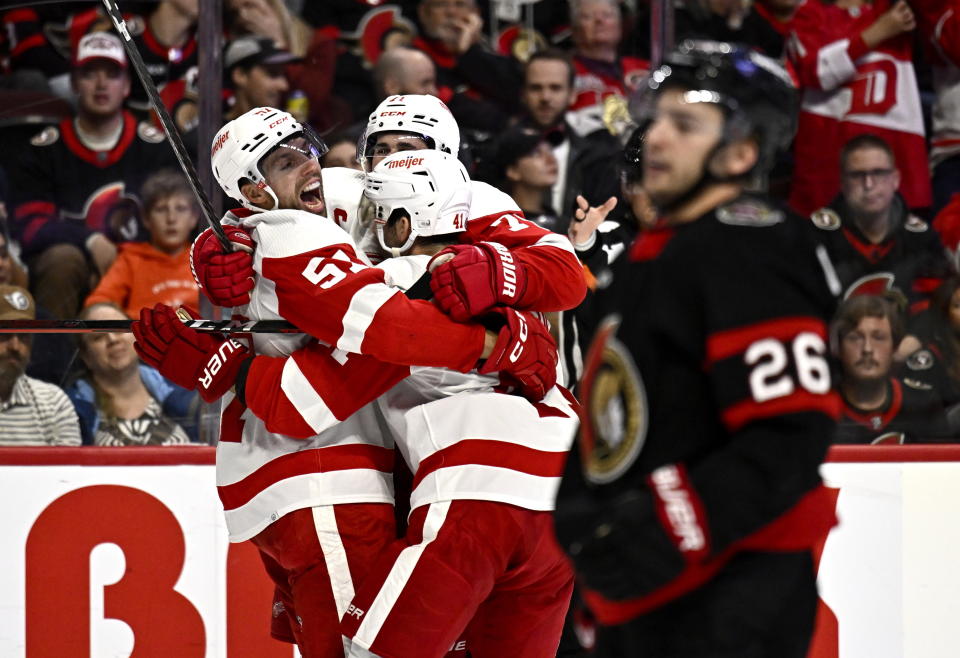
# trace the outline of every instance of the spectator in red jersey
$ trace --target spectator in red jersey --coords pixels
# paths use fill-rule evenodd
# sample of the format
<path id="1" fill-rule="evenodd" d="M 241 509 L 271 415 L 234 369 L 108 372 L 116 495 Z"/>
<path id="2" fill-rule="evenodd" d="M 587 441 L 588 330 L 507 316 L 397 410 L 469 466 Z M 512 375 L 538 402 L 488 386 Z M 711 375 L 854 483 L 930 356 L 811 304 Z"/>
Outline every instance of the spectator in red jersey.
<path id="1" fill-rule="evenodd" d="M 906 0 L 877 0 L 871 3 L 860 0 L 808 0 L 798 9 L 793 21 L 788 51 L 803 90 L 802 106 L 795 144 L 795 169 L 789 204 L 804 215 L 829 201 L 839 187 L 839 176 L 835 164 L 842 145 L 858 134 L 873 133 L 882 137 L 890 144 L 902 173 L 900 190 L 909 208 L 925 208 L 931 205 L 931 189 L 919 93 L 912 61 L 912 33 L 917 22 Z"/>
<path id="2" fill-rule="evenodd" d="M 918 23 L 927 57 L 932 69 L 935 98 L 932 112 L 931 161 L 933 176 L 933 211 L 938 212 L 947 205 L 954 194 L 960 191 L 960 0 L 911 0 L 911 6 L 917 14 Z"/>
<path id="3" fill-rule="evenodd" d="M 177 166 L 163 133 L 147 123 L 140 123 L 122 106 L 130 91 L 130 79 L 125 55 L 119 39 L 111 33 L 95 32 L 82 37 L 75 53 L 71 79 L 77 98 L 77 116 L 48 127 L 31 139 L 18 167 L 12 170 L 13 216 L 12 228 L 30 272 L 31 289 L 38 304 L 61 318 L 74 317 L 92 284 L 106 271 L 116 256 L 115 242 L 137 239 L 139 232 L 139 201 L 137 195 L 144 179 L 158 168 Z"/>
<path id="4" fill-rule="evenodd" d="M 895 349 L 904 335 L 904 324 L 900 309 L 892 298 L 879 295 L 858 295 L 845 300 L 838 310 L 833 327 L 833 338 L 840 366 L 840 375 L 837 387 L 843 400 L 843 414 L 834 434 L 834 442 L 862 444 L 913 443 L 946 440 L 949 435 L 946 415 L 931 386 L 912 378 L 900 379 L 892 375 Z"/>
<path id="5" fill-rule="evenodd" d="M 199 219 L 199 208 L 187 180 L 177 171 L 161 170 L 147 179 L 142 188 L 144 211 L 143 222 L 150 237 L 149 242 L 129 242 L 121 245 L 118 257 L 94 290 L 86 299 L 84 305 L 89 306 L 102 302 L 113 302 L 132 317 L 138 316 L 141 308 L 163 303 L 175 307 L 186 306 L 199 309 L 199 290 L 192 276 L 189 259 L 189 247 Z"/>
<path id="6" fill-rule="evenodd" d="M 960 270 L 960 193 L 956 193 L 944 207 L 938 212 L 933 221 L 933 227 L 939 236 L 947 252 L 948 257 L 955 269 Z"/>
<path id="7" fill-rule="evenodd" d="M 942 245 L 937 235 L 925 221 L 910 213 L 903 199 L 897 192 L 901 178 L 905 173 L 899 164 L 891 147 L 882 138 L 869 134 L 861 134 L 845 144 L 840 154 L 841 192 L 830 204 L 813 212 L 811 219 L 828 251 L 843 287 L 847 289 L 859 286 L 864 277 L 886 278 L 910 300 L 912 313 L 922 310 L 928 302 L 929 296 L 950 270 Z"/>

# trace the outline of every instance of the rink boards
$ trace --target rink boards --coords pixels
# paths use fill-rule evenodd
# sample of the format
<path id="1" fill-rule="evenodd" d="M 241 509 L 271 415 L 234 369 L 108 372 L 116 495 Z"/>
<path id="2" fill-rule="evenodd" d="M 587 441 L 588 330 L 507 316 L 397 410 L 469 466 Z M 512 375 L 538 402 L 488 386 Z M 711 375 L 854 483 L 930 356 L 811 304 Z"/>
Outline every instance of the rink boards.
<path id="1" fill-rule="evenodd" d="M 123 449 L 78 448 L 0 449 L 0 513 L 3 529 L 0 552 L 0 656 L 12 658 L 60 656 L 105 658 L 139 656 L 291 658 L 294 650 L 267 637 L 272 589 L 250 544 L 229 545 L 214 484 L 212 447 Z M 841 521 L 825 544 L 819 572 L 823 604 L 813 658 L 953 658 L 960 653 L 960 474 L 960 447 L 836 447 L 822 470 L 828 485 L 838 488 L 837 510 Z"/>

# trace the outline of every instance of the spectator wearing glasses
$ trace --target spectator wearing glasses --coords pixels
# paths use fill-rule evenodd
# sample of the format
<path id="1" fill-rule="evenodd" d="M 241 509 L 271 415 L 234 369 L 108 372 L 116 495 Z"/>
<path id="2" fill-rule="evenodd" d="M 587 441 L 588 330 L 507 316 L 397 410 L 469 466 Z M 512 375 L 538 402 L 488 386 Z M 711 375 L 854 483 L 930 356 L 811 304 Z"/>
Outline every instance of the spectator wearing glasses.
<path id="1" fill-rule="evenodd" d="M 904 334 L 904 322 L 895 294 L 889 293 L 882 295 L 856 295 L 845 300 L 840 306 L 833 324 L 833 343 L 840 370 L 837 386 L 843 402 L 842 415 L 834 434 L 834 443 L 857 444 L 893 444 L 946 441 L 950 434 L 946 416 L 933 387 L 911 376 L 900 378 L 894 375 L 895 351 Z"/>
<path id="2" fill-rule="evenodd" d="M 853 138 L 843 146 L 840 156 L 841 192 L 830 204 L 813 212 L 810 217 L 828 251 L 844 289 L 863 286 L 863 277 L 884 279 L 908 297 L 912 314 L 928 306 L 929 296 L 949 272 L 949 265 L 940 239 L 927 222 L 910 213 L 904 200 L 897 191 L 901 181 L 901 173 L 889 144 L 881 138 L 869 133 Z"/>

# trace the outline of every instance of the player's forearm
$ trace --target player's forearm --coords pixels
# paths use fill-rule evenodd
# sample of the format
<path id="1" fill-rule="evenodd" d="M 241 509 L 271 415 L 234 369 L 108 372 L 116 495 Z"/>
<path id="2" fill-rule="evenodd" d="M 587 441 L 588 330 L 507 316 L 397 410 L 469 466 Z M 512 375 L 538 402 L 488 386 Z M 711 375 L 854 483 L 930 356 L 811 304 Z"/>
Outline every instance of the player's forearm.
<path id="1" fill-rule="evenodd" d="M 583 301 L 587 290 L 582 264 L 573 252 L 553 246 L 539 246 L 513 250 L 514 257 L 524 266 L 527 277 L 527 285 L 522 297 L 516 305 L 518 309 L 538 311 L 560 311 L 572 309 Z"/>

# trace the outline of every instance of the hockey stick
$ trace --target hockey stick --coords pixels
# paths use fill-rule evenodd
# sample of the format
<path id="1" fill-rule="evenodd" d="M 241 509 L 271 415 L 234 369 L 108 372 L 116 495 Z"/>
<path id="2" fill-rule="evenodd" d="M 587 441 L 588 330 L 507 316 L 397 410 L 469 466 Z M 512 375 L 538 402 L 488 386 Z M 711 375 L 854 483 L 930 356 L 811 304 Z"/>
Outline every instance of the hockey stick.
<path id="1" fill-rule="evenodd" d="M 0 334 L 20 333 L 25 334 L 109 333 L 114 332 L 130 332 L 132 320 L 0 320 Z M 284 320 L 266 320 L 242 322 L 229 320 L 216 321 L 210 320 L 197 319 L 184 322 L 187 327 L 204 332 L 216 332 L 228 334 L 259 333 L 303 333 L 298 329 Z"/>
<path id="2" fill-rule="evenodd" d="M 197 173 L 187 152 L 177 128 L 160 98 L 155 84 L 147 71 L 142 57 L 134 44 L 124 19 L 115 0 L 101 0 L 120 38 L 129 61 L 145 89 L 182 169 L 186 175 L 193 191 L 198 200 L 203 214 L 225 251 L 232 252 L 233 248 L 212 208 L 210 203 L 200 184 Z"/>

